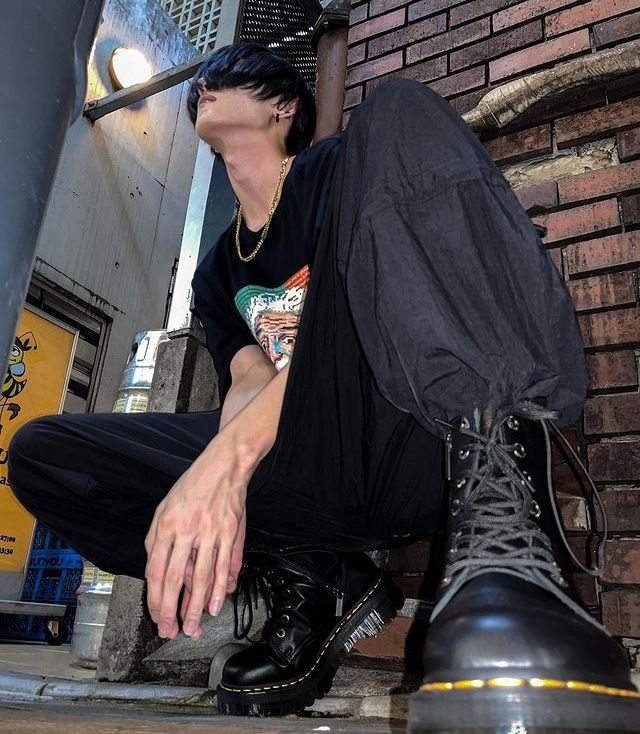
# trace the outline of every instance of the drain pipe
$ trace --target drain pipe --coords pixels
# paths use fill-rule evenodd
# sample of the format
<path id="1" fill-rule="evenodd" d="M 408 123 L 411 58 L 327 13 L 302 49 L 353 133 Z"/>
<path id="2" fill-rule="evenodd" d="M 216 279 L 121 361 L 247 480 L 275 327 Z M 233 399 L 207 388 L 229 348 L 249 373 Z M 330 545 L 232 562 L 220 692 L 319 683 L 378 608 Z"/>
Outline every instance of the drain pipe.
<path id="1" fill-rule="evenodd" d="M 332 0 L 322 11 L 315 24 L 311 41 L 312 48 L 317 58 L 316 97 L 317 122 L 313 143 L 342 130 L 342 121 L 347 61 L 347 49 L 350 9 L 351 4 L 349 0 Z"/>

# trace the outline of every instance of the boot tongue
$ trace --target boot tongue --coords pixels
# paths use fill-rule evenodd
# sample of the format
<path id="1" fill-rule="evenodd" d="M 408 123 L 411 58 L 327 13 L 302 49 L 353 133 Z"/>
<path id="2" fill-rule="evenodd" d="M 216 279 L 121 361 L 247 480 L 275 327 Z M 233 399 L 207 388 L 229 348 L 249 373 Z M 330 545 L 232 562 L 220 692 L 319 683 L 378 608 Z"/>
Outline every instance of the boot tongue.
<path id="1" fill-rule="evenodd" d="M 331 550 L 319 548 L 291 547 L 281 550 L 284 565 L 291 567 L 292 570 L 299 569 L 307 573 L 312 578 L 319 582 L 333 586 L 335 582 L 335 578 L 339 563 L 338 555 Z"/>

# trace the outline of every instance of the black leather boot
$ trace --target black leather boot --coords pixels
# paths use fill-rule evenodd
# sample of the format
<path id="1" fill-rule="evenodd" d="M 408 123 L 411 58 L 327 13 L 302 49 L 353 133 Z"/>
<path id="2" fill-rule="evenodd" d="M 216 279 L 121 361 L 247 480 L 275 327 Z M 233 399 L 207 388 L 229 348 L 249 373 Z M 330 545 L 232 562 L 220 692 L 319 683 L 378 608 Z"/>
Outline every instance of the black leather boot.
<path id="1" fill-rule="evenodd" d="M 415 734 L 430 732 L 498 734 L 640 732 L 640 695 L 632 684 L 625 650 L 577 603 L 567 582 L 570 560 L 596 575 L 599 569 L 586 569 L 572 555 L 561 525 L 550 482 L 551 460 L 549 429 L 554 414 L 528 401 L 517 410 L 456 421 L 449 435 L 451 493 L 446 563 L 424 650 L 425 678 L 421 689 L 411 697 L 409 731 Z M 603 509 L 594 486 L 594 497 Z"/>
<path id="2" fill-rule="evenodd" d="M 283 715 L 300 711 L 327 692 L 342 658 L 359 639 L 377 635 L 404 601 L 401 593 L 384 572 L 380 571 L 364 553 L 340 554 L 327 549 L 297 546 L 277 551 L 245 553 L 246 572 L 240 576 L 244 585 L 258 582 L 268 603 L 269 615 L 260 640 L 231 656 L 225 665 L 217 692 L 218 710 L 223 714 L 251 716 Z M 246 630 L 236 634 L 246 636 Z"/>

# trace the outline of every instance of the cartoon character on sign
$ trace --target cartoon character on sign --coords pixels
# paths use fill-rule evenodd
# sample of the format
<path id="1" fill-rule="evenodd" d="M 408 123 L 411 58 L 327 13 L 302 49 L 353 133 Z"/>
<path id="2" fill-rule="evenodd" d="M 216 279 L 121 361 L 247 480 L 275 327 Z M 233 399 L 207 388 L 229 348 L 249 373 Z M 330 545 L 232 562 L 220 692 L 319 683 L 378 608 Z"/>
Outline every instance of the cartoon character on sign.
<path id="1" fill-rule="evenodd" d="M 37 344 L 33 332 L 28 332 L 20 336 L 16 336 L 14 344 L 10 354 L 8 368 L 0 393 L 0 435 L 2 431 L 5 414 L 9 414 L 9 420 L 14 420 L 20 411 L 21 406 L 13 400 L 25 389 L 28 379 L 26 375 L 26 366 L 24 360 L 25 352 L 37 349 Z M 7 453 L 4 449 L 0 449 L 0 464 L 6 463 Z"/>

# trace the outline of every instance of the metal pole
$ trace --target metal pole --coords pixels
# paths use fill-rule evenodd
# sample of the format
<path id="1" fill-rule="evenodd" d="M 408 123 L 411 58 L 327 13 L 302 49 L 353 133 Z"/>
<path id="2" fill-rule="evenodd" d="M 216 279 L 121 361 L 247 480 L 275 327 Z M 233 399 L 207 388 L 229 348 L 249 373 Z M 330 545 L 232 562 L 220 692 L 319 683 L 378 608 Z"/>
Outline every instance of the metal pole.
<path id="1" fill-rule="evenodd" d="M 2 309 L 0 313 L 0 369 L 4 376 L 20 312 L 23 306 L 34 261 L 37 240 L 67 129 L 80 114 L 86 92 L 88 56 L 93 43 L 102 8 L 102 0 L 57 0 L 55 4 L 22 0 L 3 4 L 0 26 L 0 160 L 3 166 L 0 181 L 0 261 Z"/>

